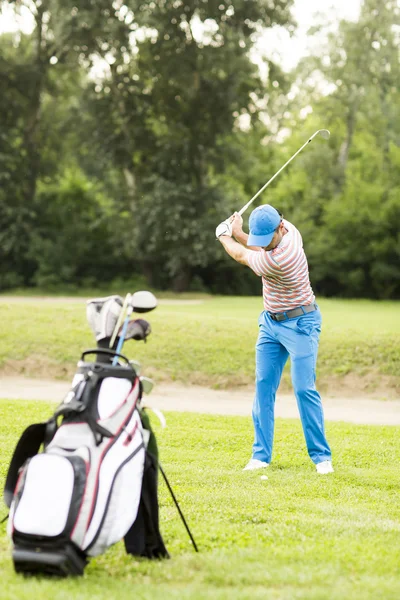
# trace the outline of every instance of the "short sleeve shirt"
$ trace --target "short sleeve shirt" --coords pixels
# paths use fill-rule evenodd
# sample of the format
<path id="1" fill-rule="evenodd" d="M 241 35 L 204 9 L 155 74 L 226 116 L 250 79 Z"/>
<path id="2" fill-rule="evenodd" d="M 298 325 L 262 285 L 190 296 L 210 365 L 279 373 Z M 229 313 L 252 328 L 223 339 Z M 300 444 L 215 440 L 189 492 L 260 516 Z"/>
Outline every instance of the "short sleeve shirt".
<path id="1" fill-rule="evenodd" d="M 269 312 L 276 313 L 313 303 L 315 299 L 310 283 L 307 259 L 303 247 L 301 234 L 294 225 L 287 221 L 283 220 L 287 232 L 283 237 L 279 245 L 271 251 L 249 251 L 247 256 L 249 266 L 258 276 L 262 277 L 264 309 Z"/>

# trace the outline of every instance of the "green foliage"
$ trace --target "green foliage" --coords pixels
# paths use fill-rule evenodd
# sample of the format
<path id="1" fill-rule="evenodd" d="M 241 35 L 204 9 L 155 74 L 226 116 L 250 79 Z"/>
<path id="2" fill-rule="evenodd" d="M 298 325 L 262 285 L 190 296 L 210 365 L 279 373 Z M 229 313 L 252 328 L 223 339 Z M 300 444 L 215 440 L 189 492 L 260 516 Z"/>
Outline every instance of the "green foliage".
<path id="1" fill-rule="evenodd" d="M 397 225 L 400 219 L 399 150 L 400 120 L 395 115 L 399 99 L 399 40 L 393 29 L 394 20 L 400 13 L 395 2 L 379 3 L 375 0 L 366 0 L 363 5 L 359 21 L 355 23 L 341 22 L 338 34 L 327 36 L 328 43 L 319 56 L 303 60 L 301 67 L 301 76 L 306 83 L 301 100 L 307 103 L 308 93 L 314 98 L 313 113 L 306 121 L 310 130 L 328 126 L 332 133 L 329 144 L 314 144 L 280 180 L 275 191 L 276 203 L 280 204 L 286 214 L 301 230 L 309 262 L 312 282 L 315 290 L 324 295 L 383 298 L 400 298 L 400 239 Z M 332 92 L 323 98 L 311 87 L 321 75 L 331 86 Z M 289 148 L 294 150 L 301 141 L 294 134 L 290 139 Z"/>
<path id="2" fill-rule="evenodd" d="M 112 205 L 99 194 L 94 185 L 87 181 L 80 172 L 68 171 L 55 184 L 39 186 L 33 207 L 35 215 L 34 228 L 30 246 L 29 259 L 36 265 L 33 283 L 39 286 L 51 286 L 72 281 L 79 281 L 91 286 L 103 278 L 109 281 L 115 271 L 115 265 L 118 260 L 118 245 L 113 246 L 112 229 L 118 226 L 118 221 L 113 219 Z"/>
<path id="3" fill-rule="evenodd" d="M 206 188 L 198 190 L 188 183 L 179 185 L 166 179 L 154 176 L 146 181 L 146 191 L 139 203 L 135 214 L 139 247 L 145 249 L 145 254 L 142 260 L 147 264 L 147 273 L 151 273 L 151 280 L 156 287 L 166 287 L 171 280 L 175 281 L 176 292 L 188 288 L 192 269 L 206 267 L 218 257 L 222 258 L 222 249 L 215 239 L 213 224 L 218 220 L 218 207 L 225 203 L 218 189 Z M 164 268 L 160 269 L 160 257 Z"/>
<path id="4" fill-rule="evenodd" d="M 268 479 L 261 481 L 259 471 L 243 473 L 241 469 L 249 457 L 253 436 L 250 418 L 168 413 L 167 427 L 163 432 L 153 419 L 162 463 L 198 545 L 199 553 L 195 553 L 169 494 L 161 478 L 159 486 L 160 527 L 172 557 L 169 561 L 139 560 L 126 556 L 122 542 L 91 561 L 83 578 L 60 580 L 16 576 L 12 569 L 11 552 L 5 533 L 5 523 L 1 524 L 0 557 L 3 600 L 43 597 L 93 600 L 107 597 L 137 597 L 145 600 L 169 598 L 235 600 L 249 599 L 304 600 L 374 600 L 378 597 L 394 600 L 400 595 L 399 561 L 400 557 L 399 529 L 400 513 L 398 498 L 398 465 L 394 458 L 400 451 L 399 427 L 362 426 L 340 423 L 327 423 L 327 435 L 333 450 L 335 473 L 330 476 L 319 476 L 306 454 L 300 422 L 277 419 L 273 462 L 266 472 Z M 0 485 L 4 479 L 14 445 L 25 427 L 48 418 L 55 407 L 45 403 L 2 400 L 0 406 Z"/>
<path id="5" fill-rule="evenodd" d="M 214 181 L 224 170 L 230 152 L 225 138 L 231 135 L 239 113 L 255 114 L 253 96 L 263 93 L 255 65 L 249 61 L 248 51 L 252 44 L 251 34 L 260 19 L 274 23 L 286 23 L 290 3 L 274 5 L 259 2 L 239 3 L 229 6 L 196 1 L 157 4 L 141 1 L 132 6 L 137 21 L 136 27 L 152 27 L 152 34 L 137 43 L 138 53 L 129 61 L 117 53 L 109 75 L 92 95 L 88 109 L 107 118 L 97 118 L 92 134 L 99 132 L 108 140 L 110 156 L 129 174 L 127 181 L 137 229 L 137 247 L 146 251 L 142 260 L 143 268 L 152 283 L 161 286 L 170 285 L 177 290 L 188 289 L 192 275 L 221 259 L 221 249 L 215 252 L 214 231 L 222 215 L 232 212 L 234 205 L 229 200 L 233 190 L 217 189 Z M 212 18 L 215 31 L 200 38 L 193 32 L 195 21 L 202 23 Z M 245 9 L 247 17 L 243 25 L 239 17 Z"/>
<path id="6" fill-rule="evenodd" d="M 29 244 L 32 221 L 32 211 L 29 203 L 25 202 L 24 190 L 21 184 L 27 173 L 26 158 L 24 150 L 24 121 L 27 111 L 27 102 L 24 93 L 25 85 L 33 85 L 31 73 L 24 62 L 29 60 L 30 53 L 28 41 L 23 35 L 21 39 L 19 60 L 11 35 L 1 35 L 0 40 L 0 78 L 4 89 L 0 95 L 0 289 L 26 283 L 25 273 L 31 268 L 25 257 Z"/>
<path id="7" fill-rule="evenodd" d="M 33 207 L 37 200 L 38 182 L 57 176 L 61 177 L 66 165 L 71 164 L 71 154 L 67 156 L 64 164 L 60 164 L 59 156 L 67 152 L 64 140 L 66 120 L 71 127 L 69 111 L 74 111 L 70 99 L 74 81 L 76 90 L 83 65 L 88 69 L 92 63 L 90 57 L 95 51 L 105 50 L 105 46 L 115 35 L 115 23 L 120 34 L 121 24 L 117 14 L 114 21 L 108 19 L 113 4 L 107 0 L 100 0 L 95 7 L 89 2 L 82 6 L 80 14 L 74 3 L 54 0 L 32 2 L 23 0 L 17 2 L 4 0 L 0 4 L 0 9 L 8 5 L 32 15 L 35 27 L 32 35 L 0 36 L 0 75 L 5 88 L 1 100 L 1 113 L 0 164 L 2 175 L 0 198 L 1 249 L 0 286 L 5 287 L 18 283 L 29 283 L 36 277 L 36 256 L 38 232 L 33 229 L 38 226 L 38 219 Z M 59 279 L 59 272 L 50 273 L 50 281 Z M 53 237 L 53 231 L 46 231 L 45 236 Z M 68 273 L 67 268 L 62 275 L 62 281 Z M 71 271 L 79 272 L 79 268 Z"/>
<path id="8" fill-rule="evenodd" d="M 264 60 L 268 75 L 263 79 L 251 59 L 258 30 L 278 25 L 293 32 L 292 2 L 248 0 L 227 3 L 186 0 L 175 2 L 130 1 L 124 4 L 107 0 L 80 3 L 55 0 L 0 0 L 0 8 L 9 5 L 32 13 L 35 27 L 31 35 L 0 35 L 0 78 L 4 83 L 0 103 L 0 289 L 37 284 L 91 285 L 119 277 L 144 276 L 148 285 L 177 290 L 193 289 L 230 294 L 259 294 L 259 281 L 228 258 L 213 238 L 216 225 L 253 196 L 318 127 L 331 129 L 330 143 L 316 139 L 256 201 L 275 204 L 302 232 L 314 289 L 325 296 L 400 298 L 400 242 L 398 230 L 400 198 L 399 39 L 396 27 L 400 10 L 395 1 L 364 0 L 358 22 L 341 22 L 337 33 L 325 22 L 320 27 L 321 48 L 302 61 L 293 73 L 286 74 L 270 60 Z M 79 172 L 78 188 L 72 181 Z"/>

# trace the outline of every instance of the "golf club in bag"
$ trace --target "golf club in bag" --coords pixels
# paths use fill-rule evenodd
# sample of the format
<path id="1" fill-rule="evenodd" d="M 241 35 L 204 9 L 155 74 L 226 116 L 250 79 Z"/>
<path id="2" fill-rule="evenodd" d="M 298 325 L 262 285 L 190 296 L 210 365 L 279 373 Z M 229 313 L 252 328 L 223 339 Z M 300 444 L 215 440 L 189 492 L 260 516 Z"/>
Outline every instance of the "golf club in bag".
<path id="1" fill-rule="evenodd" d="M 157 443 L 146 412 L 141 406 L 142 394 L 152 388 L 152 381 L 140 376 L 140 365 L 120 353 L 125 339 L 145 340 L 151 331 L 150 324 L 143 319 L 129 320 L 133 312 L 148 312 L 156 307 L 157 301 L 151 292 L 136 292 L 123 301 L 119 296 L 95 299 L 87 302 L 87 318 L 97 340 L 97 347 L 83 352 L 69 392 L 50 418 L 45 422 L 30 425 L 23 433 L 14 452 L 5 482 L 4 499 L 10 511 L 7 531 L 13 543 L 13 559 L 15 570 L 27 574 L 41 573 L 60 576 L 81 575 L 90 558 L 102 553 L 113 544 L 123 539 L 127 553 L 148 558 L 165 558 L 169 556 L 159 530 L 158 497 L 158 454 Z M 196 550 L 196 546 L 171 489 L 169 488 Z"/>

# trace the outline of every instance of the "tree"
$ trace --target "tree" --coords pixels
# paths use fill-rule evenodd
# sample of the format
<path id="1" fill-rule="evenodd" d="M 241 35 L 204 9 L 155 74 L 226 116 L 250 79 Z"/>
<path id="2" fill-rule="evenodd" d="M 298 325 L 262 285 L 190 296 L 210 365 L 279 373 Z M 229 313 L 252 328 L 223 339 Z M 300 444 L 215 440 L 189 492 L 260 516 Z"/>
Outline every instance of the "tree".
<path id="1" fill-rule="evenodd" d="M 230 157 L 228 141 L 236 127 L 238 117 L 245 113 L 255 122 L 258 110 L 255 100 L 269 93 L 261 84 L 256 66 L 250 62 L 249 51 L 252 45 L 252 35 L 258 23 L 283 24 L 290 22 L 290 2 L 265 2 L 205 3 L 197 0 L 172 2 L 127 2 L 139 31 L 148 33 L 140 40 L 137 34 L 137 52 L 133 57 L 127 48 L 121 53 L 113 52 L 108 79 L 102 81 L 100 90 L 93 95 L 92 108 L 98 128 L 97 139 L 107 139 L 107 147 L 126 174 L 139 249 L 145 249 L 144 269 L 155 280 L 172 281 L 177 291 L 188 287 L 193 270 L 204 268 L 216 259 L 213 232 L 218 221 L 235 207 L 231 192 L 215 183 L 226 168 Z M 160 258 L 164 267 L 159 274 Z"/>
<path id="2" fill-rule="evenodd" d="M 312 276 L 318 291 L 327 295 L 363 296 L 382 298 L 400 297 L 400 248 L 397 227 L 400 211 L 400 200 L 398 170 L 398 149 L 400 137 L 400 121 L 397 108 L 400 99 L 398 84 L 400 74 L 399 55 L 399 40 L 394 26 L 400 12 L 396 2 L 379 3 L 375 0 L 366 0 L 363 4 L 359 21 L 355 23 L 342 22 L 338 34 L 329 36 L 327 49 L 317 57 L 304 60 L 300 69 L 302 78 L 312 86 L 315 81 L 322 78 L 331 90 L 329 94 L 313 93 L 312 114 L 302 123 L 312 131 L 320 127 L 329 127 L 333 134 L 327 147 L 307 152 L 279 182 L 276 192 L 277 196 L 288 209 L 304 235 Z M 307 95 L 308 88 L 307 83 L 302 88 Z"/>
<path id="3" fill-rule="evenodd" d="M 31 74 L 25 63 L 30 58 L 30 46 L 23 35 L 17 51 L 11 35 L 2 35 L 0 39 L 0 79 L 4 83 L 3 92 L 0 96 L 0 234 L 0 288 L 19 285 L 25 282 L 24 274 L 32 269 L 26 258 L 32 221 L 32 210 L 31 203 L 27 202 L 22 183 L 29 175 L 26 159 L 25 138 L 25 123 L 27 112 L 27 105 L 24 90 L 31 83 Z"/>
<path id="4" fill-rule="evenodd" d="M 4 1 L 0 2 L 0 9 L 6 5 L 13 5 L 16 10 L 29 10 L 33 19 L 34 27 L 31 35 L 2 35 L 0 42 L 0 73 L 4 86 L 1 100 L 2 108 L 1 114 L 2 132 L 0 161 L 3 161 L 3 185 L 0 194 L 0 215 L 2 243 L 2 262 L 0 282 L 3 286 L 29 283 L 36 267 L 27 257 L 35 217 L 33 210 L 39 180 L 53 176 L 59 167 L 63 138 L 60 133 L 66 121 L 57 122 L 56 117 L 60 115 L 59 104 L 54 101 L 70 94 L 70 84 L 74 79 L 77 86 L 82 65 L 89 69 L 94 52 L 103 54 L 112 41 L 116 45 L 122 38 L 126 42 L 129 31 L 118 17 L 118 10 L 107 0 L 81 2 L 79 10 L 72 1 L 60 2 L 56 0 L 30 0 Z"/>

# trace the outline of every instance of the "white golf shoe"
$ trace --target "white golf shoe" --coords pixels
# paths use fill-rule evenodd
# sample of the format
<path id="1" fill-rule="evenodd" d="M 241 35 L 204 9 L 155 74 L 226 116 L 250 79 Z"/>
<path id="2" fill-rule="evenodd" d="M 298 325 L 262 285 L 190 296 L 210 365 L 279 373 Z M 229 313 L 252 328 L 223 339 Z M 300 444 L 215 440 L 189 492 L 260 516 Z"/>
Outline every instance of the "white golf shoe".
<path id="1" fill-rule="evenodd" d="M 257 459 L 252 458 L 244 468 L 243 471 L 248 470 L 253 470 L 268 467 L 269 463 L 264 462 Z"/>
<path id="2" fill-rule="evenodd" d="M 332 461 L 328 460 L 316 464 L 316 467 L 317 473 L 322 474 L 327 474 L 335 472 L 332 465 Z"/>

